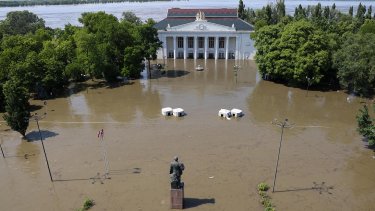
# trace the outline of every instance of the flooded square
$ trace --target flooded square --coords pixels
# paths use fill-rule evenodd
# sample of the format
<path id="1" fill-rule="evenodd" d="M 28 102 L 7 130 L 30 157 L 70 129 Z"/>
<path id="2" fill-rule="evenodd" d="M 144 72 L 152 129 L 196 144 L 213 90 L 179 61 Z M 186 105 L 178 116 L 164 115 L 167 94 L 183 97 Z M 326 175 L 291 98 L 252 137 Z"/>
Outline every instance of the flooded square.
<path id="1" fill-rule="evenodd" d="M 109 85 L 96 81 L 70 85 L 65 97 L 48 100 L 45 106 L 41 100 L 30 101 L 38 113 L 47 113 L 46 117 L 39 122 L 54 182 L 50 182 L 36 123 L 31 121 L 27 132 L 30 142 L 21 140 L 20 135 L 9 130 L 4 121 L 0 122 L 1 144 L 6 156 L 0 159 L 0 194 L 1 210 L 74 210 L 80 207 L 87 196 L 96 202 L 92 210 L 142 210 L 147 211 L 168 210 L 170 206 L 170 196 L 169 165 L 176 154 L 186 166 L 182 179 L 185 184 L 185 208 L 193 210 L 263 210 L 256 187 L 262 181 L 272 186 L 279 144 L 281 129 L 270 122 L 276 119 L 282 120 L 286 118 L 295 125 L 284 131 L 275 192 L 270 194 L 277 210 L 343 210 L 374 210 L 375 162 L 372 151 L 366 148 L 357 131 L 356 114 L 362 103 L 371 103 L 367 100 L 350 96 L 341 91 L 308 91 L 261 80 L 254 61 L 214 60 L 165 60 L 157 63 L 166 63 L 166 71 L 153 73 L 150 80 L 144 72 L 144 79 L 132 80 L 125 84 Z M 223 119 L 218 116 L 219 109 L 241 109 L 245 115 L 240 118 Z M 187 115 L 181 117 L 165 117 L 160 113 L 163 107 L 182 108 Z M 110 179 L 100 177 L 104 172 L 104 150 L 108 157 Z M 104 132 L 104 149 L 97 134 L 102 128 Z M 199 65 L 203 67 L 203 71 L 194 70 Z"/>

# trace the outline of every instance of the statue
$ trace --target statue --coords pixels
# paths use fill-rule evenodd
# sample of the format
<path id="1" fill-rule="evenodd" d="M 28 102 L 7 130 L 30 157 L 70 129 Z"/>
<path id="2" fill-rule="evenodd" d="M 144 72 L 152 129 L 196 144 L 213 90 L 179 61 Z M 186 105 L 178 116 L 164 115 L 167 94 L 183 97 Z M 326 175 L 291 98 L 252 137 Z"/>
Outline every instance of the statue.
<path id="1" fill-rule="evenodd" d="M 175 156 L 173 161 L 171 162 L 170 167 L 171 189 L 182 189 L 183 187 L 183 182 L 181 182 L 181 176 L 185 168 L 183 163 L 180 163 L 177 156 Z"/>
<path id="2" fill-rule="evenodd" d="M 196 21 L 201 21 L 205 20 L 205 16 L 204 12 L 203 12 L 199 10 L 199 11 L 196 15 Z"/>

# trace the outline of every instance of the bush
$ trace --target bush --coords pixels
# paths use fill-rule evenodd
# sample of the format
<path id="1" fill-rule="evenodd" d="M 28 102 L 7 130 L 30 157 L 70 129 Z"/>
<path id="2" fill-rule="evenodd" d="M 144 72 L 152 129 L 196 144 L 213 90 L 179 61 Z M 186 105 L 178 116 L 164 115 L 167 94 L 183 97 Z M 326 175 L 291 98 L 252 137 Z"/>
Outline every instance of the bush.
<path id="1" fill-rule="evenodd" d="M 78 209 L 76 210 L 78 211 L 86 211 L 88 210 L 95 205 L 94 200 L 87 198 L 84 200 L 83 207 Z"/>
<path id="2" fill-rule="evenodd" d="M 259 186 L 257 187 L 258 189 L 258 191 L 267 191 L 269 189 L 269 185 L 263 182 L 257 185 Z"/>
<path id="3" fill-rule="evenodd" d="M 269 191 L 269 185 L 263 182 L 261 183 L 259 183 L 257 187 L 258 191 L 258 193 L 260 196 L 261 197 L 260 202 L 263 206 L 265 211 L 275 211 L 275 209 L 273 205 L 270 197 L 268 196 L 267 191 L 268 189 Z"/>
<path id="4" fill-rule="evenodd" d="M 87 198 L 86 200 L 85 198 L 84 205 L 83 206 L 84 210 L 88 210 L 89 209 L 94 205 L 94 201 L 91 199 Z"/>

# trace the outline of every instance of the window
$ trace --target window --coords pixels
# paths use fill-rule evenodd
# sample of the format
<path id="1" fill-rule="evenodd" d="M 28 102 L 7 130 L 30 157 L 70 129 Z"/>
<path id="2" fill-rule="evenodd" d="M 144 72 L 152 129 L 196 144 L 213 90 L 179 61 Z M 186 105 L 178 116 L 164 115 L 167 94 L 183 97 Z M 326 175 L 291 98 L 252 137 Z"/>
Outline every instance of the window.
<path id="1" fill-rule="evenodd" d="M 183 59 L 184 57 L 184 52 L 180 51 L 181 52 L 178 52 L 177 56 L 178 54 L 177 58 L 179 59 Z"/>
<path id="2" fill-rule="evenodd" d="M 219 52 L 219 59 L 224 59 L 225 57 L 224 58 L 225 54 L 224 52 Z"/>
<path id="3" fill-rule="evenodd" d="M 198 48 L 204 48 L 204 37 L 198 37 Z"/>
<path id="4" fill-rule="evenodd" d="M 194 48 L 194 37 L 188 37 L 188 48 Z"/>
<path id="5" fill-rule="evenodd" d="M 220 37 L 219 40 L 219 48 L 224 48 L 224 44 L 225 38 L 224 37 Z"/>
<path id="6" fill-rule="evenodd" d="M 174 52 L 173 51 L 169 51 L 168 56 L 168 58 L 174 58 Z"/>
<path id="7" fill-rule="evenodd" d="M 214 48 L 215 44 L 214 46 L 215 41 L 214 43 L 215 39 L 214 37 L 209 37 L 209 41 L 208 45 L 209 43 L 209 48 Z"/>
<path id="8" fill-rule="evenodd" d="M 183 41 L 184 43 L 184 41 L 183 37 L 177 37 L 177 39 L 178 45 L 177 43 L 178 48 L 183 48 L 184 46 Z"/>

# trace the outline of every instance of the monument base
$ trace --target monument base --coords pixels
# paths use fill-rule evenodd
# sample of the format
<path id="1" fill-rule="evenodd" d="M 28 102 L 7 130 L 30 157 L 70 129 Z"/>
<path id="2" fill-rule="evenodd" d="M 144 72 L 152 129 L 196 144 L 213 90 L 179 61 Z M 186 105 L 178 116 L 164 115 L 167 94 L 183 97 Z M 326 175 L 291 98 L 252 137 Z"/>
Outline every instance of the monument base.
<path id="1" fill-rule="evenodd" d="M 180 188 L 182 189 L 171 189 L 171 209 L 183 209 L 184 193 L 184 188 Z"/>

